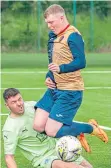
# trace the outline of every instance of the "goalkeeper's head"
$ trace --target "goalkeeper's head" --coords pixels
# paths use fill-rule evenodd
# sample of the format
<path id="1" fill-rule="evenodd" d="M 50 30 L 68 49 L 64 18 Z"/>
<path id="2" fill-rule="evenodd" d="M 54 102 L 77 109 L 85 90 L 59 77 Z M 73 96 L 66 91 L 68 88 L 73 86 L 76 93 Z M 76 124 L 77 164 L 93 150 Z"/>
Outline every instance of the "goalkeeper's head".
<path id="1" fill-rule="evenodd" d="M 6 107 L 10 110 L 10 115 L 13 117 L 17 117 L 18 115 L 22 115 L 24 112 L 24 102 L 21 94 L 19 90 L 15 88 L 9 88 L 4 91 L 3 96 L 5 103 Z"/>

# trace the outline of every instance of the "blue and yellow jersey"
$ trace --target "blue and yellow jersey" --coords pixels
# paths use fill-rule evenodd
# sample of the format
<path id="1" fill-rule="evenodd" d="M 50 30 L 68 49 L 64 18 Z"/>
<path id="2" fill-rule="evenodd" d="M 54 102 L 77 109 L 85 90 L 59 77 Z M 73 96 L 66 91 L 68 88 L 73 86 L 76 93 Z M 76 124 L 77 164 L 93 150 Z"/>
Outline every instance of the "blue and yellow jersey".
<path id="1" fill-rule="evenodd" d="M 56 83 L 57 89 L 64 90 L 84 90 L 84 84 L 83 79 L 81 76 L 81 74 L 80 69 L 84 68 L 86 64 L 84 49 L 84 43 L 81 35 L 77 29 L 73 26 L 70 26 L 69 24 L 65 30 L 60 33 L 61 34 L 56 35 L 51 31 L 49 34 L 48 49 L 48 53 L 49 63 L 53 63 L 52 62 L 60 66 L 60 73 L 53 73 L 49 71 L 46 77 L 49 77 Z"/>

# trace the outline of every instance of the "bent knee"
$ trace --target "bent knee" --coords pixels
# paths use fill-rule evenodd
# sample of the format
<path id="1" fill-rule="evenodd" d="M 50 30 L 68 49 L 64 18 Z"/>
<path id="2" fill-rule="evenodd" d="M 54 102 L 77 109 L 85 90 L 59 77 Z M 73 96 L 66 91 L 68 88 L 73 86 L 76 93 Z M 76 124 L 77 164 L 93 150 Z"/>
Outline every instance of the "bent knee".
<path id="1" fill-rule="evenodd" d="M 46 128 L 45 127 L 45 131 L 48 136 L 55 137 L 56 136 L 56 132 L 53 130 Z"/>
<path id="2" fill-rule="evenodd" d="M 88 168 L 93 168 L 93 167 L 90 163 L 85 167 Z"/>
<path id="3" fill-rule="evenodd" d="M 91 165 L 87 168 L 93 168 L 93 166 Z"/>
<path id="4" fill-rule="evenodd" d="M 85 166 L 83 167 L 85 168 L 92 168 L 94 167 L 90 164 L 89 164 Z"/>
<path id="5" fill-rule="evenodd" d="M 65 168 L 64 162 L 60 160 L 54 160 L 52 163 L 52 168 L 63 168 L 64 167 Z"/>
<path id="6" fill-rule="evenodd" d="M 33 124 L 33 128 L 35 131 L 42 132 L 43 132 L 45 128 L 44 127 L 43 125 L 39 125 L 35 123 Z"/>

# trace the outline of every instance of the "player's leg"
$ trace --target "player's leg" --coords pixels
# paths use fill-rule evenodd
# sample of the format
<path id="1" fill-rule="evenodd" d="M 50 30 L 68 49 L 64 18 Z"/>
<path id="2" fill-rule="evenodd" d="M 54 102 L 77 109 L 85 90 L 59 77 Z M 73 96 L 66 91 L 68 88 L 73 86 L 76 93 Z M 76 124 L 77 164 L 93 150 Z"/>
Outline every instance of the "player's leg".
<path id="1" fill-rule="evenodd" d="M 73 91 L 75 92 L 69 91 L 58 91 L 57 95 L 58 99 L 55 102 L 54 106 L 53 106 L 46 124 L 45 130 L 47 134 L 47 135 L 59 138 L 63 136 L 68 135 L 76 136 L 81 134 L 82 133 L 90 133 L 93 131 L 93 127 L 89 124 L 82 123 L 76 122 L 72 122 L 73 119 L 77 111 L 80 106 L 82 99 L 82 92 L 80 91 Z M 79 139 L 81 142 L 82 140 L 82 146 L 87 150 L 85 151 L 90 152 L 90 149 L 88 144 L 85 138 L 86 137 L 81 136 Z"/>
<path id="2" fill-rule="evenodd" d="M 50 157 L 46 158 L 41 162 L 40 167 L 45 168 L 92 168 L 90 167 L 84 167 L 77 162 L 78 163 L 74 162 L 65 162 L 61 160 L 58 160 L 57 156 L 51 155 L 53 156 L 48 156 Z"/>
<path id="3" fill-rule="evenodd" d="M 49 114 L 50 113 L 40 108 L 37 108 L 35 114 L 34 118 L 33 129 L 37 131 L 42 132 L 45 130 L 45 127 Z"/>
<path id="4" fill-rule="evenodd" d="M 47 168 L 92 168 L 91 164 L 88 162 L 81 156 L 75 161 L 71 162 L 65 162 L 61 160 L 58 160 L 58 157 L 56 155 L 52 155 L 52 156 L 47 157 L 49 158 L 43 158 L 45 159 L 41 162 L 40 167 Z"/>
<path id="5" fill-rule="evenodd" d="M 55 137 L 58 131 L 59 129 L 60 131 L 60 128 L 64 125 L 62 123 L 50 118 L 48 118 L 45 128 L 45 131 L 48 136 Z"/>
<path id="6" fill-rule="evenodd" d="M 55 160 L 53 161 L 52 166 L 51 168 L 87 168 L 82 166 L 82 165 L 77 165 L 76 163 L 73 162 L 64 162 L 60 160 Z M 88 168 L 88 167 L 87 167 Z M 89 167 L 90 168 L 90 167 Z"/>
<path id="7" fill-rule="evenodd" d="M 75 163 L 82 166 L 82 167 L 87 168 L 93 168 L 93 167 L 88 161 L 83 158 L 85 157 L 80 156 L 76 161 L 75 159 Z"/>
<path id="8" fill-rule="evenodd" d="M 89 122 L 93 127 L 93 133 L 92 131 L 91 135 L 95 135 L 96 136 L 104 142 L 107 143 L 108 141 L 108 137 L 106 133 L 100 128 L 96 120 L 92 119 L 90 119 Z"/>
<path id="9" fill-rule="evenodd" d="M 33 128 L 37 131 L 42 132 L 45 130 L 45 127 L 47 120 L 49 116 L 49 114 L 53 105 L 54 101 L 53 100 L 53 91 L 50 89 L 49 89 L 45 92 L 44 96 L 40 99 L 41 100 L 37 102 L 35 106 L 36 112 L 35 110 L 35 115 L 33 124 Z"/>
<path id="10" fill-rule="evenodd" d="M 73 91 L 75 92 L 69 91 L 64 91 L 56 90 L 55 95 L 54 93 L 55 101 L 50 113 L 49 118 L 47 121 L 46 128 L 45 128 L 47 135 L 52 136 L 55 134 L 56 135 L 59 130 L 62 126 L 63 124 L 66 125 L 70 126 L 72 123 L 72 121 L 77 111 L 80 106 L 82 99 L 82 93 L 80 92 Z M 50 134 L 52 133 L 53 135 Z M 60 135 L 59 137 L 61 137 Z"/>
<path id="11" fill-rule="evenodd" d="M 82 133 L 90 133 L 93 131 L 93 127 L 89 124 L 77 122 L 72 122 L 74 117 L 76 114 L 81 104 L 82 100 L 82 91 L 58 91 L 55 96 L 56 97 L 57 97 L 56 101 L 55 101 L 50 113 L 49 117 L 46 124 L 45 130 L 47 134 L 48 135 L 50 136 L 56 135 L 57 138 L 59 138 L 66 135 L 78 136 L 79 135 Z M 52 135 L 51 134 L 52 132 Z"/>
<path id="12" fill-rule="evenodd" d="M 75 161 L 73 162 L 64 162 L 60 160 L 54 160 L 52 163 L 52 168 L 93 168 L 93 166 L 86 160 L 81 156 Z"/>
<path id="13" fill-rule="evenodd" d="M 93 168 L 93 167 L 88 161 L 84 159 L 81 163 L 80 165 L 86 168 Z"/>

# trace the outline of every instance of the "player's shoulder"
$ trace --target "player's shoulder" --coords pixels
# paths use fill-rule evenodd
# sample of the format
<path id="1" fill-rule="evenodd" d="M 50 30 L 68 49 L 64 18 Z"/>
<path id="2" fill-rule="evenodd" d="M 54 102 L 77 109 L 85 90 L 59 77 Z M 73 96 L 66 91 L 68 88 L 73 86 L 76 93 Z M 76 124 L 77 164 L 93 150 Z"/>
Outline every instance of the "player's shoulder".
<path id="1" fill-rule="evenodd" d="M 25 112 L 27 114 L 34 113 L 35 111 L 34 107 L 36 103 L 36 101 L 26 101 L 24 102 Z"/>
<path id="2" fill-rule="evenodd" d="M 6 120 L 4 125 L 2 131 L 9 131 L 14 132 L 16 128 L 15 127 L 17 122 L 16 121 L 16 120 L 11 118 L 10 115 L 9 115 Z"/>
<path id="3" fill-rule="evenodd" d="M 81 41 L 83 41 L 82 38 L 81 34 L 76 27 L 75 27 L 71 25 L 70 25 L 66 31 L 65 30 L 65 34 L 67 37 L 67 41 L 68 45 L 70 42 L 73 43 L 77 43 Z"/>
<path id="4" fill-rule="evenodd" d="M 80 34 L 77 32 L 73 32 L 69 35 L 68 40 L 68 44 L 69 42 L 78 43 L 84 43 L 84 41 L 81 35 L 82 34 Z"/>
<path id="5" fill-rule="evenodd" d="M 80 31 L 75 27 L 71 25 L 70 25 L 67 30 L 66 32 L 70 32 L 70 34 L 73 33 L 77 34 L 76 33 L 80 35 L 81 35 Z"/>
<path id="6" fill-rule="evenodd" d="M 25 101 L 24 104 L 26 107 L 33 107 L 36 103 L 36 101 Z"/>

